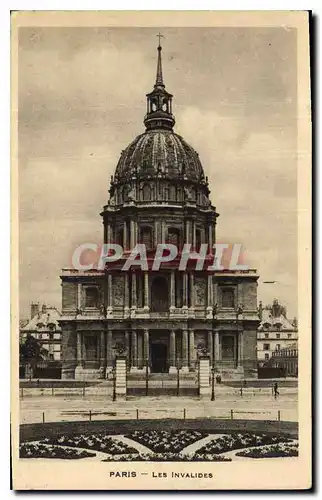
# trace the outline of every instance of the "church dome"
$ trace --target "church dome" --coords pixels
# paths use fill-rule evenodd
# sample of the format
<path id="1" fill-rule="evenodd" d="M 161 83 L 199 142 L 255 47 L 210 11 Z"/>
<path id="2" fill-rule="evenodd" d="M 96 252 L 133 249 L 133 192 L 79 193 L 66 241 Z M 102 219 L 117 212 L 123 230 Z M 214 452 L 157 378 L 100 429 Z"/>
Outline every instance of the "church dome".
<path id="1" fill-rule="evenodd" d="M 204 172 L 197 152 L 179 135 L 170 130 L 161 128 L 149 130 L 135 138 L 132 142 L 122 153 L 116 168 L 115 175 L 115 181 L 117 184 L 129 181 L 134 174 L 137 179 L 152 178 L 158 176 L 166 177 L 170 180 L 177 180 L 182 179 L 193 182 L 200 183 L 204 181 Z"/>

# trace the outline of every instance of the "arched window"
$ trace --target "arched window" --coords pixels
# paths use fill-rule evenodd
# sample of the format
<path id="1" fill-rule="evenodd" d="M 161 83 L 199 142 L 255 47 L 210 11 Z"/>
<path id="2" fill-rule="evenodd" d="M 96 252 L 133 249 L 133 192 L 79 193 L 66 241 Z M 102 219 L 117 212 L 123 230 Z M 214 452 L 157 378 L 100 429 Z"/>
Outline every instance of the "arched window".
<path id="1" fill-rule="evenodd" d="M 148 226 L 143 226 L 140 231 L 140 237 L 141 243 L 145 244 L 146 248 L 147 249 L 151 249 L 153 248 L 152 233 L 152 228 Z"/>
<path id="2" fill-rule="evenodd" d="M 143 200 L 146 201 L 151 200 L 151 188 L 149 184 L 144 184 L 142 192 L 143 192 Z"/>
<path id="3" fill-rule="evenodd" d="M 95 287 L 87 287 L 85 290 L 85 307 L 98 307 L 99 303 L 99 292 L 97 288 Z"/>
<path id="4" fill-rule="evenodd" d="M 178 247 L 180 247 L 180 242 L 181 244 L 180 237 L 180 230 L 176 228 L 169 228 L 167 234 L 167 242 L 174 245 Z"/>
<path id="5" fill-rule="evenodd" d="M 200 247 L 202 242 L 201 234 L 201 230 L 200 229 L 196 229 L 196 248 L 197 250 L 201 248 Z"/>

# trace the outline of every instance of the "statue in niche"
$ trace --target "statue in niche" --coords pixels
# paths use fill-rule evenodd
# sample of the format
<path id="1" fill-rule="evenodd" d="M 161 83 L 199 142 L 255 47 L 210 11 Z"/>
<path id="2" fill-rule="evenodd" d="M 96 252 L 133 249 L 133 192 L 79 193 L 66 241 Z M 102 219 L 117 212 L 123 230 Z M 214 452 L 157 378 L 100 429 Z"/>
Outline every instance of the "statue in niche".
<path id="1" fill-rule="evenodd" d="M 127 194 L 127 200 L 131 202 L 132 201 L 136 201 L 136 190 L 134 186 L 132 186 L 129 190 Z"/>
<path id="2" fill-rule="evenodd" d="M 205 303 L 205 293 L 206 283 L 204 279 L 202 278 L 197 278 L 195 283 L 196 299 L 196 305 L 204 305 Z"/>
<path id="3" fill-rule="evenodd" d="M 192 195 L 191 190 L 187 187 L 186 186 L 184 187 L 185 199 L 187 201 L 191 201 L 192 199 Z"/>

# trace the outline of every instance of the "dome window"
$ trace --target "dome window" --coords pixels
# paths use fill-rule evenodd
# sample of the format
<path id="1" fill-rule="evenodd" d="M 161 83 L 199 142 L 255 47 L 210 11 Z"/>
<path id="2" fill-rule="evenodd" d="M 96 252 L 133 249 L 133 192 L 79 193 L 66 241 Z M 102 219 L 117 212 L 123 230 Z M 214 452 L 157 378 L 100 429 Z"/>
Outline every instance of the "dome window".
<path id="1" fill-rule="evenodd" d="M 175 245 L 177 248 L 180 247 L 180 230 L 176 228 L 170 228 L 168 229 L 167 238 L 167 243 Z"/>
<path id="2" fill-rule="evenodd" d="M 151 188 L 149 184 L 144 184 L 142 191 L 143 195 L 143 199 L 144 201 L 148 201 L 151 200 Z"/>

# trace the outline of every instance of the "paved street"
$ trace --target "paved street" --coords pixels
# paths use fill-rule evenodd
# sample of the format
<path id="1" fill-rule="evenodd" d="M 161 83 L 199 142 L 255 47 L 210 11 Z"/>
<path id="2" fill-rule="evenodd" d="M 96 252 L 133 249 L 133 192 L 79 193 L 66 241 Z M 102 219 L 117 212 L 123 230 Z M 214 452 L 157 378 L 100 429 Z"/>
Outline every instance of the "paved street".
<path id="1" fill-rule="evenodd" d="M 35 394 L 27 396 L 20 400 L 20 423 L 42 422 L 44 417 L 45 422 L 92 420 L 162 418 L 225 418 L 270 420 L 297 421 L 298 417 L 298 410 L 297 395 L 294 390 L 285 390 L 276 400 L 269 390 L 255 392 L 251 390 L 247 391 L 241 396 L 239 391 L 233 390 L 227 392 L 227 388 L 220 388 L 216 393 L 216 400 L 211 402 L 209 398 L 193 398 L 161 396 L 157 397 L 130 397 L 126 400 L 120 400 L 113 402 L 111 393 L 99 392 L 92 394 L 87 394 L 83 397 L 78 395 L 66 397 L 62 396 L 37 395 Z"/>

